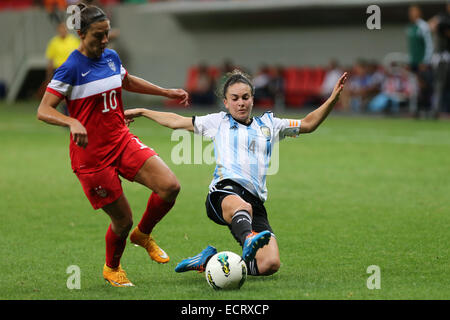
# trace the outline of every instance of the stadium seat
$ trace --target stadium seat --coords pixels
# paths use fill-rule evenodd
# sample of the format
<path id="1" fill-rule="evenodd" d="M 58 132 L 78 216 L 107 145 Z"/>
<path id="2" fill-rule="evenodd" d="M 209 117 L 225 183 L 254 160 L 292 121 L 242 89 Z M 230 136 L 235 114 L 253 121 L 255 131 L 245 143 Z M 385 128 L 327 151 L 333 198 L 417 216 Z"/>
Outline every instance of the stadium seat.
<path id="1" fill-rule="evenodd" d="M 316 97 L 320 94 L 320 89 L 325 76 L 325 70 L 322 68 L 298 67 L 290 67 L 285 70 L 284 79 L 285 77 L 285 102 L 288 107 L 300 108 L 309 100 Z"/>
<path id="2" fill-rule="evenodd" d="M 303 67 L 291 66 L 285 68 L 283 76 L 284 80 L 284 99 L 287 107 L 298 108 L 303 107 L 306 102 L 313 100 L 319 96 L 321 87 L 326 73 L 324 68 L 320 67 Z M 198 66 L 195 65 L 188 68 L 185 85 L 185 89 L 190 92 L 195 88 L 198 76 Z M 269 99 L 259 99 L 255 104 L 256 108 L 270 109 L 274 107 L 275 103 L 273 99 L 267 98 Z M 220 69 L 214 66 L 210 66 L 208 71 L 216 80 L 220 74 Z M 167 99 L 164 102 L 165 106 L 174 107 L 182 107 L 177 100 Z"/>
<path id="3" fill-rule="evenodd" d="M 198 66 L 193 66 L 189 68 L 185 87 L 187 91 L 191 91 L 192 89 L 196 87 L 196 85 L 198 77 Z M 217 79 L 220 73 L 218 68 L 213 66 L 209 66 L 208 69 L 208 73 L 215 79 Z"/>
<path id="4" fill-rule="evenodd" d="M 34 0 L 4 0 L 0 1 L 0 10 L 6 9 L 21 10 L 30 8 L 33 6 Z"/>
<path id="5" fill-rule="evenodd" d="M 306 91 L 309 96 L 315 96 L 319 94 L 323 80 L 324 80 L 325 72 L 326 71 L 321 68 L 313 68 L 308 70 L 307 82 L 306 87 Z"/>
<path id="6" fill-rule="evenodd" d="M 260 99 L 254 103 L 254 107 L 263 110 L 269 110 L 273 108 L 275 104 L 275 103 L 274 99 L 268 98 L 264 98 L 266 99 Z"/>
<path id="7" fill-rule="evenodd" d="M 305 95 L 306 77 L 306 73 L 304 69 L 295 67 L 290 67 L 285 70 L 285 102 L 287 106 L 292 107 L 302 107 L 306 99 Z"/>
<path id="8" fill-rule="evenodd" d="M 120 4 L 121 1 L 119 0 L 102 0 L 100 1 L 102 5 L 111 5 Z"/>

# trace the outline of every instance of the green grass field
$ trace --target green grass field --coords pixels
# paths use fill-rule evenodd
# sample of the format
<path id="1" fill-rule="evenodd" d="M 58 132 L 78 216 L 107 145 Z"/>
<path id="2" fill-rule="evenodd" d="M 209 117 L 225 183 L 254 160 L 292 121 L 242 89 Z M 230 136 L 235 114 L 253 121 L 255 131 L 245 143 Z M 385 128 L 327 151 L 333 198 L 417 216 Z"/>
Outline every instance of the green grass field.
<path id="1" fill-rule="evenodd" d="M 170 140 L 171 130 L 158 126 L 146 119 L 137 119 L 130 129 L 145 143 L 155 148 L 181 181 L 182 189 L 175 207 L 154 230 L 155 237 L 172 259 L 166 266 L 151 262 L 143 249 L 128 244 L 121 262 L 135 288 L 112 288 L 101 278 L 104 259 L 104 237 L 109 221 L 104 213 L 92 209 L 70 167 L 68 148 L 68 130 L 36 121 L 35 112 L 37 104 L 25 103 L 11 106 L 0 104 L 0 233 L 1 237 L 0 254 L 0 299 L 152 299 L 156 300 L 253 299 L 297 300 L 310 299 L 450 299 L 450 262 L 449 258 L 450 226 L 450 122 L 446 120 L 435 121 L 377 118 L 330 116 L 315 133 L 283 141 L 280 146 L 280 169 L 278 174 L 268 177 L 269 198 L 266 204 L 272 226 L 277 236 L 282 263 L 279 273 L 268 277 L 249 277 L 240 291 L 216 292 L 209 288 L 203 274 L 193 272 L 182 274 L 174 273 L 175 264 L 181 259 L 199 252 L 209 243 L 221 250 L 242 251 L 225 227 L 217 226 L 206 217 L 204 204 L 214 165 L 174 165 L 171 160 L 171 150 L 178 142 Z M 142 186 L 124 180 L 123 187 L 132 207 L 136 225 L 144 210 L 150 192 Z M 65 284 L 69 276 L 65 271 L 72 264 L 81 268 L 81 290 L 69 290 Z M 381 271 L 381 289 L 369 290 L 366 285 L 369 265 L 378 265 Z"/>

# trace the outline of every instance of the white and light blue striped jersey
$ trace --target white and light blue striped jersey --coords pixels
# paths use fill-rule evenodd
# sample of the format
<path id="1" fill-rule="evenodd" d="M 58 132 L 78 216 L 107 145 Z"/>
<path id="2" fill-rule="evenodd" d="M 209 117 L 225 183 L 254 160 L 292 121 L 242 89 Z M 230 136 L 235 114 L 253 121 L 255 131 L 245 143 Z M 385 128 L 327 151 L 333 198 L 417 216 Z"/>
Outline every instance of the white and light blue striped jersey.
<path id="1" fill-rule="evenodd" d="M 223 112 L 201 116 L 197 116 L 194 120 L 194 133 L 213 139 L 216 166 L 213 179 L 210 185 L 210 189 L 218 182 L 225 179 L 230 179 L 238 183 L 263 201 L 267 200 L 266 177 L 272 153 L 273 145 L 280 140 L 287 136 L 299 136 L 301 121 L 299 120 L 282 119 L 274 117 L 273 112 L 267 112 L 258 117 L 253 117 L 252 122 L 248 125 L 244 125 L 234 120 L 230 114 Z"/>

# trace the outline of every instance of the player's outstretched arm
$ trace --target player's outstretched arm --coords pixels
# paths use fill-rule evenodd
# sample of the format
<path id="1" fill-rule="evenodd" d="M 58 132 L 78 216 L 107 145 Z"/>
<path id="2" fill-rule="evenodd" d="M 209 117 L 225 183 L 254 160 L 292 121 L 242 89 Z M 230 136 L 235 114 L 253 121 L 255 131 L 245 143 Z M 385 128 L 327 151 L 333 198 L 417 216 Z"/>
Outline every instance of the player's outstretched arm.
<path id="1" fill-rule="evenodd" d="M 301 121 L 300 133 L 309 133 L 314 131 L 323 121 L 328 115 L 331 111 L 339 99 L 340 94 L 343 89 L 348 76 L 346 71 L 340 78 L 337 82 L 330 97 L 318 108 L 310 113 L 303 119 Z"/>
<path id="2" fill-rule="evenodd" d="M 74 141 L 77 145 L 84 148 L 87 146 L 88 142 L 87 132 L 84 126 L 76 119 L 65 115 L 61 113 L 56 109 L 58 105 L 62 99 L 59 97 L 49 92 L 45 92 L 37 111 L 37 119 L 45 122 L 49 124 L 61 126 L 69 127 Z"/>
<path id="3" fill-rule="evenodd" d="M 166 97 L 172 99 L 181 99 L 180 104 L 188 105 L 189 95 L 185 90 L 181 89 L 167 89 L 160 87 L 141 78 L 128 74 L 124 79 L 122 85 L 123 88 L 128 91 L 133 92 L 152 95 L 157 95 Z"/>
<path id="4" fill-rule="evenodd" d="M 124 111 L 126 120 L 129 122 L 133 119 L 137 117 L 143 116 L 156 122 L 159 124 L 172 129 L 184 129 L 193 132 L 194 129 L 191 117 L 187 117 L 181 116 L 175 113 L 167 112 L 161 112 L 147 109 L 143 108 L 137 108 L 133 109 L 129 109 Z"/>

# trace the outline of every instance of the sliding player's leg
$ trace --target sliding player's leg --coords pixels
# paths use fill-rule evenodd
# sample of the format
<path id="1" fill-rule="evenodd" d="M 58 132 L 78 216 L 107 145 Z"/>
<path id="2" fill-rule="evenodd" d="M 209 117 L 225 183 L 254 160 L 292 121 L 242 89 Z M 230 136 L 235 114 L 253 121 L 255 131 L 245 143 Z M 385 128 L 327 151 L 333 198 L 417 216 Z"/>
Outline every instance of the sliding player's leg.
<path id="1" fill-rule="evenodd" d="M 244 200 L 239 195 L 230 195 L 223 198 L 221 206 L 223 219 L 229 224 L 232 233 L 241 244 L 243 248 L 242 256 L 246 263 L 248 263 L 254 259 L 258 250 L 268 244 L 271 237 L 270 231 L 266 230 L 256 233 L 252 232 L 252 218 L 253 212 L 252 205 Z"/>

